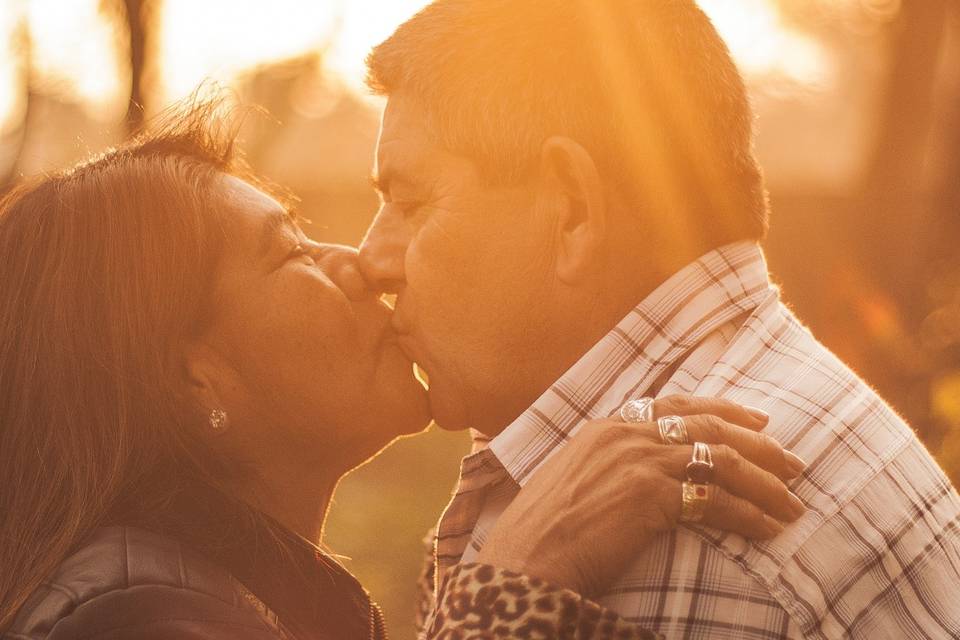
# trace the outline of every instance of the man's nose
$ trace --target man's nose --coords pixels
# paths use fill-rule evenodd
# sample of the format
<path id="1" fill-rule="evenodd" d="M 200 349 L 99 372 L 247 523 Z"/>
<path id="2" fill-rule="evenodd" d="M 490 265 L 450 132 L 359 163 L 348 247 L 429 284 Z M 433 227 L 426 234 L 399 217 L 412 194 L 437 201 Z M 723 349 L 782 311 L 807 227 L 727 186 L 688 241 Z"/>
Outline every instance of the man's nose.
<path id="1" fill-rule="evenodd" d="M 406 252 L 411 238 L 410 232 L 402 216 L 389 210 L 391 208 L 385 206 L 378 212 L 359 249 L 359 264 L 364 276 L 372 287 L 378 291 L 390 293 L 396 293 L 405 281 L 404 265 Z"/>
<path id="2" fill-rule="evenodd" d="M 371 290 L 368 286 L 360 270 L 357 249 L 347 246 L 308 241 L 304 244 L 320 268 L 350 300 L 359 301 L 371 296 Z"/>

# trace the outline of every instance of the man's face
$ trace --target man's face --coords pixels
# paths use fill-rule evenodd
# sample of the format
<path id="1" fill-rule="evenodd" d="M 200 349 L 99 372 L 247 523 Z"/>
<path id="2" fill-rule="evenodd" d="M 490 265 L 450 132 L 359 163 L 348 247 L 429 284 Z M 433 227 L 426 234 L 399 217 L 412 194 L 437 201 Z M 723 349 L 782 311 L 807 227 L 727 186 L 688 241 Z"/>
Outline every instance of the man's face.
<path id="1" fill-rule="evenodd" d="M 361 247 L 361 264 L 367 277 L 385 291 L 397 293 L 393 322 L 404 350 L 429 376 L 431 405 L 435 420 L 447 429 L 471 427 L 494 433 L 522 412 L 530 398 L 517 397 L 522 368 L 539 346 L 536 333 L 548 305 L 540 304 L 550 294 L 553 256 L 549 223 L 535 212 L 533 190 L 530 186 L 500 187 L 485 185 L 473 161 L 449 153 L 429 139 L 416 106 L 399 98 L 391 98 L 384 113 L 376 159 L 375 178 L 383 203 Z"/>

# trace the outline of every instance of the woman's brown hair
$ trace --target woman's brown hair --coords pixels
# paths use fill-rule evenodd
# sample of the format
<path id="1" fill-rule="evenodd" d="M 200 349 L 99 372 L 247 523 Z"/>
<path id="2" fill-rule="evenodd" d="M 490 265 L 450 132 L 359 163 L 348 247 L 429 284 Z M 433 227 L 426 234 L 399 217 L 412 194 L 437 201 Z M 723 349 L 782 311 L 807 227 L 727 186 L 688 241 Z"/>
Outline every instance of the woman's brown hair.
<path id="1" fill-rule="evenodd" d="M 91 531 L 119 510 L 149 509 L 176 494 L 178 478 L 197 477 L 216 483 L 239 471 L 210 449 L 202 432 L 206 414 L 184 396 L 175 353 L 177 344 L 201 329 L 210 311 L 213 280 L 223 241 L 222 219 L 218 217 L 214 181 L 219 173 L 236 170 L 232 133 L 218 119 L 219 103 L 208 102 L 167 113 L 153 131 L 72 169 L 30 181 L 14 189 L 0 203 L 0 630 L 7 627 L 28 596 Z"/>

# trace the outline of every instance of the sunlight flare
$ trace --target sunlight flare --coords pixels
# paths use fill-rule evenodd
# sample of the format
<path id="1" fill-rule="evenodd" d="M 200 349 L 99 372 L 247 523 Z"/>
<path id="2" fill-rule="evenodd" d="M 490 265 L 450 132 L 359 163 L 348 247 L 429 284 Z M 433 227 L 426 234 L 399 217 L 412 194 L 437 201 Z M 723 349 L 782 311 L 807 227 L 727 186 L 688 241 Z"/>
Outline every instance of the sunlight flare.
<path id="1" fill-rule="evenodd" d="M 364 96 L 364 60 L 370 49 L 388 36 L 396 26 L 427 4 L 429 0 L 273 0 L 267 3 L 251 0 L 162 0 L 158 3 L 151 48 L 154 55 L 155 107 L 185 96 L 208 77 L 228 84 L 249 69 L 294 56 L 316 53 L 322 57 L 328 76 Z M 0 31 L 9 43 L 22 14 L 26 17 L 31 35 L 34 78 L 38 85 L 67 100 L 78 102 L 99 119 L 120 117 L 128 93 L 129 71 L 125 62 L 126 35 L 109 12 L 100 11 L 101 0 L 0 0 Z M 713 20 L 746 75 L 761 79 L 774 77 L 802 85 L 818 85 L 830 80 L 831 58 L 818 41 L 784 24 L 776 0 L 700 0 L 700 4 Z M 22 101 L 15 56 L 7 55 L 0 65 L 0 123 L 15 116 Z"/>
<path id="2" fill-rule="evenodd" d="M 99 11 L 99 0 L 31 0 L 26 4 L 34 79 L 42 91 L 63 97 L 83 105 L 92 117 L 110 121 L 122 115 L 128 95 L 126 87 L 128 74 L 125 65 L 121 65 L 118 50 L 126 51 L 126 45 L 121 43 L 126 37 L 115 22 Z"/>
<path id="3" fill-rule="evenodd" d="M 769 0 L 699 0 L 700 7 L 709 15 L 717 30 L 724 39 L 743 73 L 748 76 L 779 77 L 803 85 L 821 85 L 829 80 L 831 69 L 827 53 L 815 39 L 790 28 L 783 23 L 777 4 Z"/>

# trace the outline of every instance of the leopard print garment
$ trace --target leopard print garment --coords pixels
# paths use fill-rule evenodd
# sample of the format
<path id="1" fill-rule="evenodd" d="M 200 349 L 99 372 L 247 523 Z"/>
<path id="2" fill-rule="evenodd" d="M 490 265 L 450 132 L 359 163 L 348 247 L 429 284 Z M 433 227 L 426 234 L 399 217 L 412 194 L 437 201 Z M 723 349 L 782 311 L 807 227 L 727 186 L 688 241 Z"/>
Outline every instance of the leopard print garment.
<path id="1" fill-rule="evenodd" d="M 415 628 L 418 637 L 422 637 L 428 620 L 434 608 L 434 588 L 435 584 L 434 577 L 435 570 L 434 557 L 434 547 L 436 535 L 436 528 L 432 528 L 422 540 L 424 547 L 424 559 L 416 586 Z"/>
<path id="2" fill-rule="evenodd" d="M 573 591 L 557 588 L 539 579 L 477 563 L 452 566 L 444 577 L 437 608 L 425 634 L 426 640 L 484 640 L 498 638 L 526 638 L 574 640 L 655 640 L 662 637 L 623 620 L 615 613 L 583 598 Z"/>

